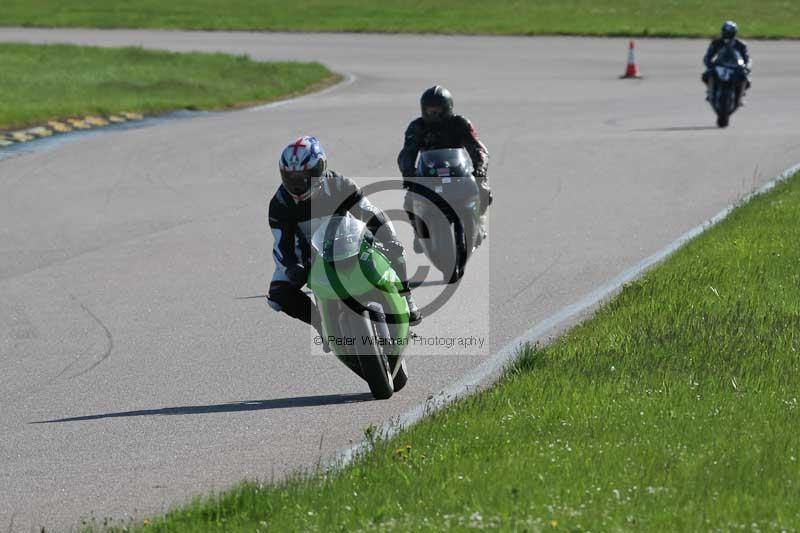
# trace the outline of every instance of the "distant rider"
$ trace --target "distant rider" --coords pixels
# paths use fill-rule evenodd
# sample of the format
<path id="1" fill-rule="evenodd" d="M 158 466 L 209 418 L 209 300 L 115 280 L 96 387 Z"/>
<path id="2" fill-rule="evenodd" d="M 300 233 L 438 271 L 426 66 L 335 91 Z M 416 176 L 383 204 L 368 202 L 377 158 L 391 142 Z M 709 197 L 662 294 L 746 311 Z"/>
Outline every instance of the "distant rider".
<path id="1" fill-rule="evenodd" d="M 751 66 L 751 61 L 746 43 L 736 37 L 738 29 L 737 24 L 732 21 L 725 21 L 721 28 L 721 37 L 713 40 L 710 44 L 703 60 L 707 70 L 702 74 L 702 81 L 708 86 L 715 60 L 720 51 L 726 46 L 730 44 L 741 56 L 745 63 L 746 71 L 746 85 L 745 89 L 749 89 L 751 85 L 749 78 L 749 74 Z M 706 98 L 710 100 L 710 91 Z"/>
<path id="2" fill-rule="evenodd" d="M 387 258 L 403 283 L 401 294 L 406 298 L 410 312 L 409 321 L 413 324 L 421 321 L 421 314 L 413 299 L 407 281 L 405 253 L 391 223 L 383 212 L 371 204 L 353 180 L 327 169 L 327 156 L 316 137 L 304 136 L 287 146 L 282 152 L 279 163 L 282 182 L 269 204 L 269 224 L 274 237 L 273 255 L 276 266 L 269 290 L 268 303 L 274 309 L 312 325 L 322 337 L 320 313 L 313 301 L 300 289 L 306 284 L 310 265 L 310 243 L 314 220 L 327 215 L 344 215 L 342 206 L 349 206 L 349 213 L 364 222 L 380 243 Z"/>
<path id="3" fill-rule="evenodd" d="M 452 148 L 465 148 L 471 157 L 474 169 L 473 173 L 479 186 L 481 198 L 481 217 L 493 200 L 487 176 L 489 154 L 486 146 L 481 142 L 475 129 L 468 119 L 460 115 L 453 114 L 453 99 L 451 93 L 445 88 L 438 85 L 425 90 L 420 99 L 421 116 L 410 123 L 406 130 L 404 145 L 398 156 L 398 166 L 404 178 L 416 176 L 416 162 L 419 151 Z M 404 209 L 413 220 L 412 205 L 412 194 L 406 194 Z M 415 250 L 419 252 L 419 245 L 415 238 Z"/>

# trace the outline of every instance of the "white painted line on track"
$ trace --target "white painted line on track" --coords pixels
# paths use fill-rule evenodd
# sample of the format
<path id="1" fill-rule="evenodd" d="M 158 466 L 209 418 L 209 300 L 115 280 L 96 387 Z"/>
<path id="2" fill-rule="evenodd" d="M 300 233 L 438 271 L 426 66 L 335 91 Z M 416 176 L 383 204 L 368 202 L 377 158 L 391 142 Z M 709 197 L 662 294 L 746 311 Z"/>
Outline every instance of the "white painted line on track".
<path id="1" fill-rule="evenodd" d="M 242 111 L 253 112 L 262 111 L 294 103 L 308 98 L 322 96 L 334 91 L 344 88 L 352 84 L 356 81 L 357 77 L 354 74 L 344 73 L 345 78 L 341 81 L 319 92 L 314 92 L 298 96 L 297 97 L 273 102 L 253 107 L 246 108 Z"/>
<path id="2" fill-rule="evenodd" d="M 737 202 L 728 206 L 705 222 L 691 229 L 660 250 L 622 272 L 602 286 L 587 294 L 578 301 L 563 308 L 556 313 L 538 323 L 533 327 L 507 344 L 494 355 L 469 372 L 457 382 L 443 390 L 424 403 L 414 407 L 383 425 L 376 433 L 382 438 L 390 438 L 403 429 L 420 421 L 423 417 L 444 407 L 458 398 L 467 395 L 491 377 L 499 377 L 499 372 L 505 365 L 513 360 L 522 346 L 541 340 L 546 334 L 584 312 L 594 307 L 615 293 L 625 284 L 637 278 L 651 267 L 664 260 L 690 241 L 725 219 L 737 206 L 747 203 L 755 197 L 767 193 L 777 185 L 800 171 L 800 163 L 797 163 Z M 329 468 L 346 466 L 361 454 L 370 450 L 370 443 L 365 440 L 341 451 L 327 464 Z"/>

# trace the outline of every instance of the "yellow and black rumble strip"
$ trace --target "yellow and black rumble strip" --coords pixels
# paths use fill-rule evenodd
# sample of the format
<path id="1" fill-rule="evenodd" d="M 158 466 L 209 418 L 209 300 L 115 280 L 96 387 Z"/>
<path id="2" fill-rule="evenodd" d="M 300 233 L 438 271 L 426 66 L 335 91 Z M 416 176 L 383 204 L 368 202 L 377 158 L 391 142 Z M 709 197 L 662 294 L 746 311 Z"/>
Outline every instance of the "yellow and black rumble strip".
<path id="1" fill-rule="evenodd" d="M 0 131 L 0 148 L 8 147 L 46 137 L 76 131 L 100 128 L 109 125 L 141 120 L 145 117 L 139 113 L 124 112 L 111 115 L 92 115 L 79 118 L 71 118 L 61 121 L 50 121 L 43 125 L 22 130 L 7 132 Z"/>

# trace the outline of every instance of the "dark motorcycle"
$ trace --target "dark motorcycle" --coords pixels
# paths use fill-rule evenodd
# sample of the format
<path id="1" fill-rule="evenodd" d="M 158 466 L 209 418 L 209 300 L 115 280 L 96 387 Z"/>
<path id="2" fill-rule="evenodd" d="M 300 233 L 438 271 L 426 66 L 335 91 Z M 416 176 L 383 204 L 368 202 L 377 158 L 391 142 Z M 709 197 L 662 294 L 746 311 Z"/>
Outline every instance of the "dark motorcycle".
<path id="1" fill-rule="evenodd" d="M 743 91 L 747 83 L 748 70 L 740 53 L 731 46 L 725 46 L 717 56 L 712 66 L 709 81 L 709 101 L 717 116 L 717 127 L 724 128 L 728 126 L 731 115 L 738 109 Z"/>
<path id="2" fill-rule="evenodd" d="M 425 151 L 421 153 L 418 160 L 416 177 L 408 178 L 409 194 L 413 194 L 412 208 L 414 229 L 422 250 L 434 266 L 441 271 L 446 282 L 455 283 L 463 276 L 467 262 L 484 237 L 480 220 L 480 197 L 478 184 L 472 174 L 473 170 L 471 159 L 464 148 Z"/>

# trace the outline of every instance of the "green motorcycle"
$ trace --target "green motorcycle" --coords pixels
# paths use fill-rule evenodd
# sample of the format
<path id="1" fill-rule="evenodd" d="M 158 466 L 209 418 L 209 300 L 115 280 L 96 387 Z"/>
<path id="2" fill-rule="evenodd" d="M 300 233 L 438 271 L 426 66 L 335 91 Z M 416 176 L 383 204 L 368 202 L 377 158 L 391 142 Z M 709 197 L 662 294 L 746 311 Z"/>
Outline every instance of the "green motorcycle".
<path id="1" fill-rule="evenodd" d="M 313 257 L 307 284 L 312 292 L 321 315 L 325 342 L 342 362 L 367 382 L 371 392 L 376 399 L 387 399 L 405 386 L 408 378 L 403 353 L 409 341 L 408 305 L 400 294 L 401 282 L 365 223 L 351 216 L 332 216 L 323 221 L 313 234 L 311 242 Z"/>

